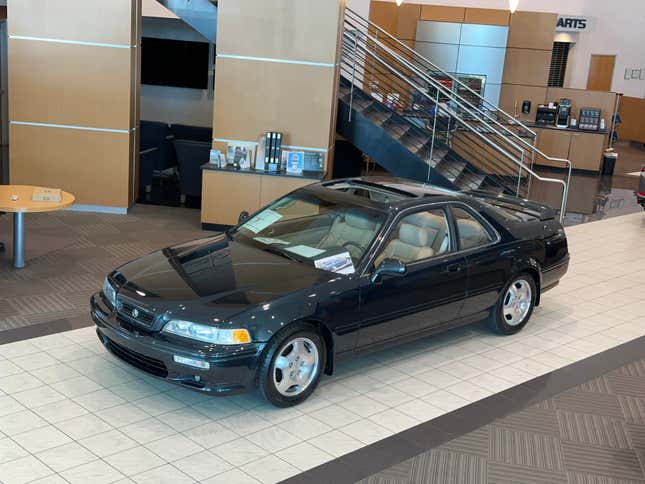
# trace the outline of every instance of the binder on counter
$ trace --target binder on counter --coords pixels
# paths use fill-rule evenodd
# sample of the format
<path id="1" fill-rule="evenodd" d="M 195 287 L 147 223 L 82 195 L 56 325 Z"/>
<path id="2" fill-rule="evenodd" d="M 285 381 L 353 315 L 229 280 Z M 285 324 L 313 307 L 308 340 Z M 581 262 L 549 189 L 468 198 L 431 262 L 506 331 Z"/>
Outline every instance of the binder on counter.
<path id="1" fill-rule="evenodd" d="M 265 165 L 264 170 L 272 172 L 280 172 L 282 169 L 281 157 L 282 147 L 282 133 L 278 132 L 267 132 L 266 137 L 266 144 Z"/>

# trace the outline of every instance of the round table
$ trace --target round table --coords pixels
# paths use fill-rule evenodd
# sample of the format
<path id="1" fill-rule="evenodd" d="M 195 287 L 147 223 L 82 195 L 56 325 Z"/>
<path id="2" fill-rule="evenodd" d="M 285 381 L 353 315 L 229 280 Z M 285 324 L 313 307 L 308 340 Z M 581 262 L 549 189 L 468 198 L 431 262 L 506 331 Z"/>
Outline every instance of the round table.
<path id="1" fill-rule="evenodd" d="M 25 266 L 24 257 L 24 213 L 33 212 L 47 212 L 60 210 L 68 207 L 74 204 L 75 200 L 74 196 L 66 192 L 61 192 L 62 198 L 61 202 L 32 201 L 33 190 L 41 187 L 17 185 L 0 185 L 0 212 L 13 212 L 14 262 L 14 268 L 22 268 Z M 12 200 L 12 196 L 17 196 L 17 199 Z"/>

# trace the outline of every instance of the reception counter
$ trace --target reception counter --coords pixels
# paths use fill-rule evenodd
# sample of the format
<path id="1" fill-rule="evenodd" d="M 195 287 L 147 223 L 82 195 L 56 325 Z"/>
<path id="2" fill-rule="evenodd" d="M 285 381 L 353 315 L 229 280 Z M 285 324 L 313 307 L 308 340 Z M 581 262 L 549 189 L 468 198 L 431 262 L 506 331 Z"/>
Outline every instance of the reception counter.
<path id="1" fill-rule="evenodd" d="M 551 157 L 569 159 L 574 170 L 583 170 L 597 172 L 601 171 L 603 152 L 608 144 L 608 131 L 604 130 L 598 131 L 581 130 L 576 128 L 558 128 L 554 126 L 545 126 L 534 125 L 530 126 L 537 134 L 537 146 L 542 152 Z M 564 168 L 563 163 L 555 162 L 539 157 L 533 162 L 538 165 Z"/>
<path id="2" fill-rule="evenodd" d="M 208 163 L 202 166 L 202 198 L 201 221 L 205 228 L 217 228 L 237 224 L 240 212 L 245 211 L 252 213 L 271 201 L 276 199 L 294 190 L 319 181 L 323 178 L 323 174 L 318 172 L 305 173 L 297 175 L 250 170 L 239 170 L 231 167 L 220 168 Z"/>

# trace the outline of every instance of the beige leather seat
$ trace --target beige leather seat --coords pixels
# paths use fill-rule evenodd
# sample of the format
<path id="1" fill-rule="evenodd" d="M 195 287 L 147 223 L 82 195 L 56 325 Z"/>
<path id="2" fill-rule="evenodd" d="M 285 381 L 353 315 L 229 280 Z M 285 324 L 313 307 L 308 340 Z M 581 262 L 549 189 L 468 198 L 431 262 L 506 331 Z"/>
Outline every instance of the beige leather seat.
<path id="1" fill-rule="evenodd" d="M 457 219 L 457 227 L 459 234 L 462 249 L 467 249 L 476 247 L 487 243 L 491 240 L 489 236 L 480 224 L 473 220 L 463 219 Z"/>
<path id="2" fill-rule="evenodd" d="M 387 258 L 391 258 L 399 260 L 404 263 L 407 263 L 431 257 L 435 254 L 434 250 L 428 246 L 431 234 L 428 230 L 409 223 L 401 223 L 399 230 L 398 237 L 390 241 L 375 261 L 377 265 Z"/>
<path id="3" fill-rule="evenodd" d="M 341 247 L 350 242 L 346 248 L 351 251 L 353 245 L 355 244 L 365 249 L 367 249 L 375 234 L 377 227 L 376 222 L 360 214 L 349 211 L 343 216 L 336 219 L 333 223 L 328 234 L 318 243 L 318 248 Z"/>
<path id="4" fill-rule="evenodd" d="M 428 231 L 428 247 L 433 249 L 435 255 L 443 254 L 449 250 L 449 233 L 446 220 L 444 216 L 428 212 L 421 212 L 404 218 L 404 223 L 408 223 L 424 229 Z"/>

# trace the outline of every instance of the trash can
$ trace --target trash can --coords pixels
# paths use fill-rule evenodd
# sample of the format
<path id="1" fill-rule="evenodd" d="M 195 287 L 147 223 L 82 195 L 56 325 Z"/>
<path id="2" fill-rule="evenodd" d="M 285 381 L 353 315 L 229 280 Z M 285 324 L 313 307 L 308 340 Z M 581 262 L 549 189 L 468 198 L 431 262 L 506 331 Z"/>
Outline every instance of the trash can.
<path id="1" fill-rule="evenodd" d="M 602 174 L 605 175 L 613 175 L 617 158 L 619 154 L 612 150 L 614 149 L 609 149 L 604 151 L 603 157 Z"/>

